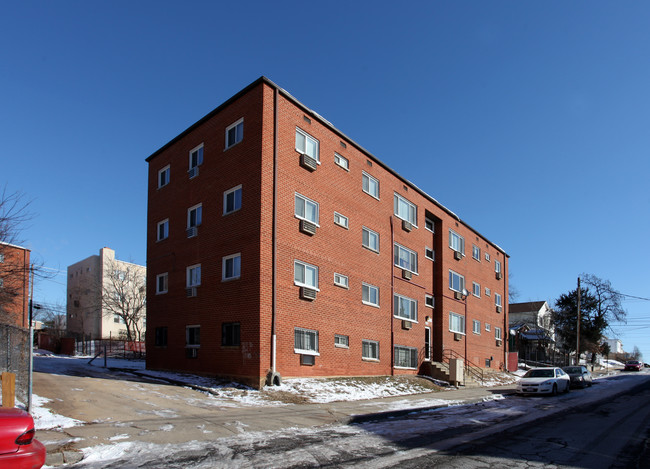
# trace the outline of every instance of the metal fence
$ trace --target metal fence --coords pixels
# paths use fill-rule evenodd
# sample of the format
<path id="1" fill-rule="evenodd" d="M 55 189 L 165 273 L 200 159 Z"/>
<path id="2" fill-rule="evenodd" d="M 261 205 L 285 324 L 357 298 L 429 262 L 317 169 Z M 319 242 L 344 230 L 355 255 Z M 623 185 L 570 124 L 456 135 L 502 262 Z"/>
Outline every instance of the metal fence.
<path id="1" fill-rule="evenodd" d="M 29 359 L 29 330 L 9 325 L 0 324 L 0 372 L 10 372 L 16 374 L 16 387 L 15 391 L 17 400 L 26 405 L 28 401 Z"/>
<path id="2" fill-rule="evenodd" d="M 81 355 L 96 356 L 105 353 L 107 357 L 126 358 L 145 358 L 146 350 L 143 342 L 127 341 L 111 339 L 97 339 L 93 340 L 75 341 L 75 355 Z"/>

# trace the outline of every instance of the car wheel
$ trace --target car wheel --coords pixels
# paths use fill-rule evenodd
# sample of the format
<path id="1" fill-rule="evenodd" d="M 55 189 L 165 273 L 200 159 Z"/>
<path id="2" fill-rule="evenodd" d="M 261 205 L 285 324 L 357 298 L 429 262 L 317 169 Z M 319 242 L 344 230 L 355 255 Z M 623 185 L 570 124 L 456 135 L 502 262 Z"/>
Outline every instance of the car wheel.
<path id="1" fill-rule="evenodd" d="M 564 392 L 567 393 L 571 392 L 570 391 L 570 383 L 567 383 L 566 388 Z"/>
<path id="2" fill-rule="evenodd" d="M 556 396 L 558 391 L 557 388 L 557 384 L 554 384 L 552 390 L 551 394 L 552 396 Z"/>

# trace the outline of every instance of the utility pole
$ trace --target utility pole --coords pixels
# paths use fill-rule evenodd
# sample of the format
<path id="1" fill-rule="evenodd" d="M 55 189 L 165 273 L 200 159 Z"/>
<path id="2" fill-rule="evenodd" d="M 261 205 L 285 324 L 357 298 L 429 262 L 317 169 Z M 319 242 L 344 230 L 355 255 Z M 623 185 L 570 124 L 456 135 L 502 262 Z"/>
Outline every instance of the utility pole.
<path id="1" fill-rule="evenodd" d="M 578 277 L 577 282 L 577 332 L 576 355 L 576 361 L 575 365 L 577 366 L 579 365 L 580 349 L 580 337 L 581 315 L 581 296 L 580 281 L 580 277 Z"/>

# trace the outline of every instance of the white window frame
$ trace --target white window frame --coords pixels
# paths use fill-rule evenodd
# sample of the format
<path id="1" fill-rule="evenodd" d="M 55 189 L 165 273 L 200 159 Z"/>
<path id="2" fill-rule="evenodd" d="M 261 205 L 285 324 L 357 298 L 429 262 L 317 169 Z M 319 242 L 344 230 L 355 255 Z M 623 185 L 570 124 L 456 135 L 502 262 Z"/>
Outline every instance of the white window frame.
<path id="1" fill-rule="evenodd" d="M 394 296 L 394 310 L 393 312 L 394 318 L 402 319 L 417 323 L 418 311 L 418 301 L 412 298 L 402 295 L 395 293 Z M 407 314 L 402 314 L 402 306 L 407 306 L 408 310 Z"/>
<path id="2" fill-rule="evenodd" d="M 418 361 L 418 350 L 416 347 L 412 347 L 400 345 L 395 345 L 393 353 L 394 353 L 394 367 L 400 369 L 417 369 Z M 402 358 L 405 358 L 409 361 L 408 365 L 398 364 Z M 401 352 L 408 355 L 403 357 L 397 355 L 403 355 L 397 352 Z"/>
<path id="3" fill-rule="evenodd" d="M 349 160 L 341 155 L 335 152 L 334 158 L 335 164 L 336 164 L 342 168 L 347 171 L 349 171 Z"/>
<path id="4" fill-rule="evenodd" d="M 190 325 L 186 326 L 186 341 L 185 348 L 200 348 L 200 325 Z M 198 331 L 198 343 L 190 343 L 190 335 L 189 330 L 192 329 L 197 329 Z"/>
<path id="5" fill-rule="evenodd" d="M 453 312 L 449 312 L 449 332 L 457 333 L 465 335 L 466 324 L 465 323 L 465 316 Z M 460 327 L 458 329 L 454 329 L 455 325 L 453 320 L 452 322 L 452 318 L 458 322 Z"/>
<path id="6" fill-rule="evenodd" d="M 485 288 L 485 294 L 488 298 L 489 297 L 491 296 L 491 292 L 490 288 L 486 287 Z"/>
<path id="7" fill-rule="evenodd" d="M 427 246 L 425 246 L 425 258 L 429 259 L 430 260 L 435 261 L 435 250 Z M 431 255 L 428 255 L 430 251 Z"/>
<path id="8" fill-rule="evenodd" d="M 187 209 L 187 229 L 200 226 L 202 223 L 202 203 L 200 203 Z M 191 213 L 196 211 L 195 222 L 194 226 L 191 223 L 191 217 L 192 219 Z"/>
<path id="9" fill-rule="evenodd" d="M 404 197 L 396 192 L 394 194 L 394 213 L 396 217 L 406 221 L 410 223 L 415 227 L 417 227 L 417 206 Z M 404 210 L 406 210 L 407 214 L 403 214 Z"/>
<path id="10" fill-rule="evenodd" d="M 294 353 L 304 355 L 319 356 L 319 332 L 316 330 L 312 330 L 304 328 L 296 327 L 294 329 Z M 302 344 L 296 344 L 296 337 L 298 334 L 311 335 L 313 340 L 309 341 L 314 343 L 314 348 L 301 348 L 297 345 L 303 345 L 305 341 L 301 340 Z"/>
<path id="11" fill-rule="evenodd" d="M 295 192 L 294 203 L 294 214 L 296 218 L 307 221 L 319 226 L 319 204 L 311 199 L 308 198 L 297 192 Z M 314 207 L 314 212 L 315 216 L 314 219 L 307 217 L 307 206 L 310 205 Z M 303 208 L 302 209 L 302 214 L 299 213 L 299 207 Z"/>
<path id="12" fill-rule="evenodd" d="M 228 190 L 223 193 L 223 215 L 227 215 L 235 212 L 240 210 L 242 206 L 242 199 L 243 195 L 242 186 L 241 184 Z M 228 210 L 228 198 L 232 195 L 233 206 L 233 210 Z M 236 198 L 239 192 L 239 200 Z M 239 205 L 236 203 L 239 202 Z"/>
<path id="13" fill-rule="evenodd" d="M 502 299 L 501 294 L 495 292 L 494 298 L 495 300 L 495 305 L 501 307 L 502 307 Z"/>
<path id="14" fill-rule="evenodd" d="M 201 264 L 195 264 L 186 268 L 186 287 L 188 288 L 197 287 L 201 285 Z M 198 271 L 198 275 L 194 274 Z"/>
<path id="15" fill-rule="evenodd" d="M 367 249 L 377 253 L 379 253 L 380 243 L 379 233 L 376 232 L 364 226 L 362 228 L 362 246 Z M 376 249 L 372 247 L 371 239 L 376 239 Z M 367 232 L 368 244 L 364 244 L 364 236 Z"/>
<path id="16" fill-rule="evenodd" d="M 434 220 L 430 219 L 425 216 L 425 229 L 433 233 L 434 233 L 435 224 Z M 431 227 L 429 227 L 429 225 L 430 223 Z"/>
<path id="17" fill-rule="evenodd" d="M 225 133 L 225 148 L 226 150 L 241 142 L 243 140 L 244 128 L 244 118 L 242 117 L 237 121 L 232 124 L 226 128 Z M 234 136 L 235 141 L 231 143 L 229 139 L 229 133 L 231 129 L 235 129 Z M 238 133 L 238 127 L 241 126 L 241 134 Z"/>
<path id="18" fill-rule="evenodd" d="M 489 323 L 485 323 L 485 330 L 488 332 L 492 331 L 491 330 L 491 324 Z"/>
<path id="19" fill-rule="evenodd" d="M 380 295 L 379 287 L 369 284 L 362 282 L 362 302 L 363 304 L 375 307 L 379 307 Z M 376 292 L 376 303 L 371 302 L 371 291 Z M 364 295 L 367 290 L 367 298 L 369 299 L 364 299 Z"/>
<path id="20" fill-rule="evenodd" d="M 319 267 L 298 260 L 294 260 L 294 285 L 308 288 L 313 289 L 319 291 L 318 284 Z M 314 273 L 315 284 L 314 285 L 306 283 L 307 275 L 306 275 L 308 270 L 313 271 Z M 305 280 L 305 282 L 301 282 L 296 279 L 298 271 L 302 271 L 302 276 Z"/>
<path id="21" fill-rule="evenodd" d="M 158 189 L 164 187 L 170 183 L 170 166 L 169 164 L 164 167 L 158 171 Z M 165 184 L 161 183 L 161 177 L 164 173 L 166 175 L 166 179 L 164 183 Z"/>
<path id="22" fill-rule="evenodd" d="M 166 272 L 164 273 L 158 274 L 156 277 L 156 294 L 163 294 L 168 293 L 168 273 Z M 160 289 L 160 283 L 161 279 L 164 279 L 164 289 Z"/>
<path id="23" fill-rule="evenodd" d="M 397 243 L 394 243 L 394 265 L 400 268 L 411 272 L 417 275 L 418 273 L 418 256 L 416 252 Z M 402 263 L 403 258 L 402 255 L 403 253 L 409 257 L 408 262 Z"/>
<path id="24" fill-rule="evenodd" d="M 236 253 L 222 258 L 222 281 L 228 281 L 238 279 L 241 277 L 241 253 Z M 229 261 L 232 261 L 232 276 L 227 276 L 228 265 Z"/>
<path id="25" fill-rule="evenodd" d="M 349 218 L 335 211 L 334 214 L 334 223 L 337 225 L 342 227 L 346 229 L 349 229 Z"/>
<path id="26" fill-rule="evenodd" d="M 481 325 L 479 320 L 474 319 L 473 322 L 473 333 L 479 335 L 481 334 Z"/>
<path id="27" fill-rule="evenodd" d="M 450 290 L 462 293 L 465 288 L 465 277 L 458 273 L 450 269 L 449 272 L 449 288 Z M 460 284 L 459 289 L 454 288 L 454 281 L 453 281 L 456 276 L 460 279 Z"/>
<path id="28" fill-rule="evenodd" d="M 306 132 L 296 126 L 296 135 L 295 148 L 299 153 L 304 154 L 316 160 L 319 165 L 320 163 L 319 152 L 319 147 L 320 145 L 318 140 Z M 315 155 L 307 153 L 307 144 L 310 140 L 315 150 Z M 304 147 L 300 148 L 298 144 L 299 139 L 298 136 L 300 135 L 302 139 L 303 137 Z"/>
<path id="29" fill-rule="evenodd" d="M 334 284 L 337 286 L 347 289 L 349 289 L 349 278 L 346 276 L 342 274 L 338 273 L 334 273 Z"/>
<path id="30" fill-rule="evenodd" d="M 156 235 L 157 241 L 161 241 L 168 238 L 169 236 L 169 220 L 168 218 L 158 222 L 156 231 Z M 161 233 L 160 232 L 161 226 L 165 227 L 164 234 L 165 235 L 161 237 Z"/>
<path id="31" fill-rule="evenodd" d="M 379 361 L 380 358 L 379 341 L 370 340 L 366 339 L 362 339 L 362 360 L 371 361 Z M 370 352 L 376 352 L 373 354 L 366 355 L 366 349 Z"/>
<path id="32" fill-rule="evenodd" d="M 380 201 L 380 191 L 379 180 L 364 171 L 362 173 L 362 190 L 369 195 Z M 374 186 L 377 190 L 372 190 Z M 366 190 L 366 185 L 368 186 Z"/>
<path id="33" fill-rule="evenodd" d="M 472 283 L 473 288 L 472 293 L 474 297 L 480 298 L 481 296 L 481 286 L 479 283 L 475 282 Z"/>
<path id="34" fill-rule="evenodd" d="M 490 260 L 490 254 L 486 252 L 485 253 L 485 260 L 489 262 Z"/>
<path id="35" fill-rule="evenodd" d="M 202 143 L 191 150 L 190 149 L 189 156 L 189 168 L 190 170 L 203 164 L 204 144 L 205 143 Z M 197 153 L 197 162 L 194 166 L 192 160 L 192 159 L 194 153 Z"/>
<path id="36" fill-rule="evenodd" d="M 460 235 L 451 229 L 449 229 L 449 247 L 453 250 L 460 253 L 465 257 L 465 238 Z"/>
<path id="37" fill-rule="evenodd" d="M 435 308 L 435 298 L 433 295 L 425 294 L 425 307 L 434 308 Z"/>
<path id="38" fill-rule="evenodd" d="M 472 247 L 472 258 L 480 262 L 481 258 L 481 252 L 480 247 L 477 246 L 473 244 Z"/>
<path id="39" fill-rule="evenodd" d="M 500 261 L 495 259 L 495 273 L 501 273 L 501 263 Z"/>
<path id="40" fill-rule="evenodd" d="M 334 343 L 335 347 L 348 349 L 349 347 L 349 336 L 341 334 L 335 334 L 335 338 Z"/>
<path id="41" fill-rule="evenodd" d="M 495 326 L 495 339 L 498 340 L 502 340 L 501 328 Z"/>

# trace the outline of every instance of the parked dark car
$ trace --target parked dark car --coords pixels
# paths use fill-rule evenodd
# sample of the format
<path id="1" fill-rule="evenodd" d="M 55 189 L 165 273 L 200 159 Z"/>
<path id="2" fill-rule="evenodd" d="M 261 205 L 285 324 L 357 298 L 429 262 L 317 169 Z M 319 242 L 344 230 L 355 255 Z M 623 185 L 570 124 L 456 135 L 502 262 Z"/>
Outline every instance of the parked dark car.
<path id="1" fill-rule="evenodd" d="M 571 386 L 584 388 L 588 386 L 592 386 L 593 382 L 592 376 L 588 369 L 584 366 L 567 366 L 562 368 L 570 377 L 570 382 Z"/>
<path id="2" fill-rule="evenodd" d="M 0 467 L 4 468 L 21 469 L 38 469 L 42 467 L 45 462 L 46 456 L 46 450 L 43 444 L 34 438 L 35 434 L 34 422 L 32 416 L 24 410 L 13 408 L 6 408 L 4 407 L 0 409 Z"/>
<path id="3" fill-rule="evenodd" d="M 643 368 L 643 364 L 640 362 L 636 360 L 628 360 L 625 364 L 624 371 L 639 371 Z"/>

